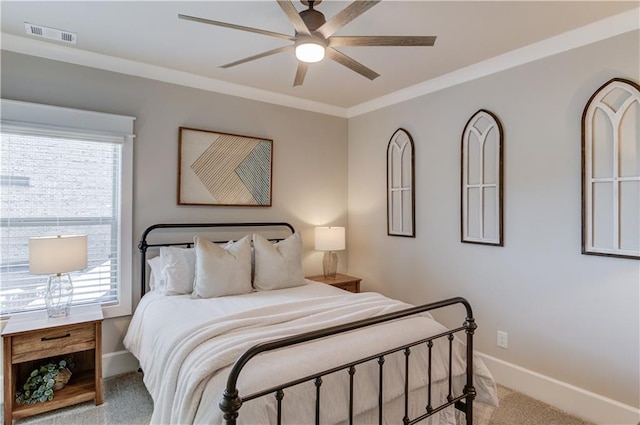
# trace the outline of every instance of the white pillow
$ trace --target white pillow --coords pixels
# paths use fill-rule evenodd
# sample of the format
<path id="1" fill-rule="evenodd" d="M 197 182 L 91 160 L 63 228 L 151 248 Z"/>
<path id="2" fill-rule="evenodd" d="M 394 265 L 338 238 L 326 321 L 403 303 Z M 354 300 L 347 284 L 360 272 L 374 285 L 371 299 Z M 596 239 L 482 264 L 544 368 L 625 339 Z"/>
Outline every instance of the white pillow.
<path id="1" fill-rule="evenodd" d="M 164 293 L 168 295 L 192 294 L 193 290 L 193 286 L 195 271 L 195 248 L 161 247 L 160 252 L 161 261 L 164 263 L 164 274 L 165 282 Z"/>
<path id="2" fill-rule="evenodd" d="M 200 298 L 207 298 L 250 293 L 252 289 L 251 282 L 251 247 L 250 238 L 246 236 L 235 242 L 231 241 L 222 247 L 196 235 L 194 239 L 196 255 L 196 263 L 194 287 L 194 295 Z"/>
<path id="3" fill-rule="evenodd" d="M 253 241 L 255 261 L 254 277 L 253 282 L 255 288 L 261 290 L 267 290 L 280 289 L 304 285 L 305 281 L 302 264 L 302 243 L 300 234 L 296 232 L 291 236 L 286 239 L 274 244 L 264 237 L 258 234 L 253 234 Z"/>
<path id="4" fill-rule="evenodd" d="M 156 290 L 163 290 L 165 285 L 164 270 L 164 265 L 162 261 L 160 256 L 156 256 L 147 260 L 150 268 L 149 287 L 151 291 Z"/>

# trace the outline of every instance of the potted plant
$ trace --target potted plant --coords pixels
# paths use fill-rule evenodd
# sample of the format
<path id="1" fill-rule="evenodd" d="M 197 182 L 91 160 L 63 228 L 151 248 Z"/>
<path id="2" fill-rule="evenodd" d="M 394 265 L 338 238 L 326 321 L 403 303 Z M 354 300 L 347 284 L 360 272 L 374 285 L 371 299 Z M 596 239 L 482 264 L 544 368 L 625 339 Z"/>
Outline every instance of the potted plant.
<path id="1" fill-rule="evenodd" d="M 16 393 L 16 404 L 22 404 L 26 403 L 33 404 L 37 402 L 44 402 L 52 400 L 54 395 L 54 391 L 63 388 L 69 380 L 72 374 L 70 367 L 72 367 L 68 360 L 63 359 L 55 363 L 48 363 L 33 370 L 27 379 L 21 390 Z"/>

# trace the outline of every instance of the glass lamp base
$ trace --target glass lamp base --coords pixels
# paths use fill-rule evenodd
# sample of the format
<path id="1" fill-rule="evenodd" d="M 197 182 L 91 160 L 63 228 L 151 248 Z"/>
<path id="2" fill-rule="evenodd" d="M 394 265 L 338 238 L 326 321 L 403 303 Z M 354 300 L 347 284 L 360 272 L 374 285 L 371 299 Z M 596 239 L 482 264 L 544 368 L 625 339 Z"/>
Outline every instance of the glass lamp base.
<path id="1" fill-rule="evenodd" d="M 323 272 L 325 278 L 335 278 L 336 276 L 338 260 L 336 253 L 331 251 L 326 251 L 323 258 Z"/>
<path id="2" fill-rule="evenodd" d="M 59 317 L 66 317 L 69 313 L 71 303 L 73 295 L 73 287 L 70 276 L 68 274 L 50 275 L 45 292 L 45 301 L 48 317 L 52 318 Z"/>

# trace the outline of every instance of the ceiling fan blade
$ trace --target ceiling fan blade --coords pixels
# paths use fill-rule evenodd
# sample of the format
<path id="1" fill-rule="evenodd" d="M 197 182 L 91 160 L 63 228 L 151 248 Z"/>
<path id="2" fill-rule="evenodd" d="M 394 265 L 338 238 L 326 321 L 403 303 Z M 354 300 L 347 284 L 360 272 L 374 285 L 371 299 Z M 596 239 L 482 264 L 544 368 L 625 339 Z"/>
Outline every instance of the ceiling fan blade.
<path id="1" fill-rule="evenodd" d="M 297 10 L 291 1 L 292 0 L 278 0 L 278 3 L 287 16 L 294 27 L 297 33 L 307 35 L 311 34 L 302 18 L 300 16 Z"/>
<path id="2" fill-rule="evenodd" d="M 333 47 L 356 46 L 432 46 L 435 44 L 436 36 L 334 36 L 329 39 L 329 46 Z"/>
<path id="3" fill-rule="evenodd" d="M 327 22 L 316 30 L 326 38 L 327 38 L 351 21 L 381 1 L 382 0 L 366 1 L 362 1 L 358 0 L 353 2 L 343 10 L 339 12 Z"/>
<path id="4" fill-rule="evenodd" d="M 373 80 L 380 75 L 358 62 L 341 52 L 335 49 L 331 48 L 326 48 L 326 55 L 331 59 L 356 72 L 371 80 Z"/>
<path id="5" fill-rule="evenodd" d="M 228 68 L 244 63 L 258 59 L 275 54 L 289 50 L 293 50 L 294 46 L 293 45 L 285 46 L 271 50 L 252 56 L 230 63 L 220 66 L 220 68 Z"/>
<path id="6" fill-rule="evenodd" d="M 302 85 L 308 69 L 308 64 L 304 62 L 299 61 L 293 86 L 297 86 Z"/>
<path id="7" fill-rule="evenodd" d="M 223 27 L 245 31 L 273 37 L 280 38 L 292 41 L 294 40 L 294 37 L 286 34 L 278 33 L 265 30 L 237 25 L 218 21 L 211 20 L 203 18 L 180 14 L 178 16 L 179 19 L 188 20 L 201 23 Z"/>

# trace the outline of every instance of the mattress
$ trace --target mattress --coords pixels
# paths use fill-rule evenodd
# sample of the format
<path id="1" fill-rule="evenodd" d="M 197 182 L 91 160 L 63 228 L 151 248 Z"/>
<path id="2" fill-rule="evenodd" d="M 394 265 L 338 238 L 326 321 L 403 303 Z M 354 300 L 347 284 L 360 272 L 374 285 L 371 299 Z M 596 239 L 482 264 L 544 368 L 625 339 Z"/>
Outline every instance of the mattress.
<path id="1" fill-rule="evenodd" d="M 127 349 L 137 357 L 144 372 L 144 381 L 154 401 L 153 423 L 224 423 L 218 406 L 230 368 L 242 353 L 257 343 L 333 326 L 404 309 L 411 306 L 375 293 L 352 294 L 318 282 L 307 281 L 304 286 L 268 291 L 257 291 L 243 295 L 198 299 L 189 295 L 167 296 L 153 290 L 143 297 L 132 319 L 124 342 Z M 302 376 L 306 376 L 442 332 L 446 329 L 427 314 L 400 320 L 260 355 L 248 363 L 238 382 L 241 395 L 273 387 Z M 354 381 L 354 409 L 357 423 L 378 422 L 379 364 L 375 361 L 357 366 Z M 400 424 L 404 411 L 404 354 L 396 353 L 385 357 L 383 378 L 384 422 Z M 321 389 L 321 423 L 332 424 L 348 423 L 348 372 L 342 371 L 324 377 Z M 285 390 L 283 402 L 283 424 L 313 423 L 317 389 L 312 381 Z M 426 344 L 412 349 L 409 368 L 410 418 L 424 413 L 427 397 L 425 369 L 428 361 Z M 432 406 L 437 407 L 448 395 L 448 340 L 438 340 L 433 347 Z M 240 410 L 238 424 L 275 423 L 276 401 L 272 394 L 247 402 Z M 497 405 L 495 385 L 488 370 L 479 358 L 474 356 L 474 382 L 480 402 Z M 453 344 L 452 366 L 454 395 L 460 393 L 465 381 L 465 347 L 457 338 Z M 451 406 L 425 422 L 433 425 L 456 424 L 456 413 Z"/>

